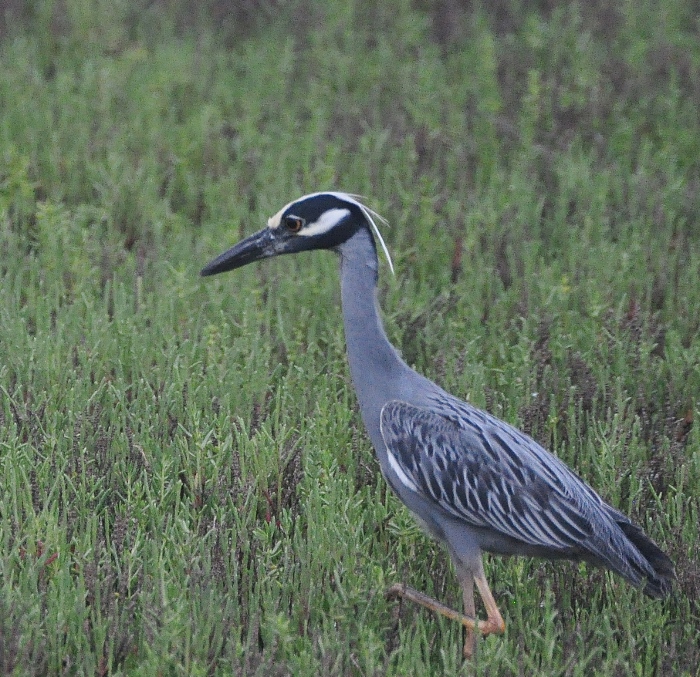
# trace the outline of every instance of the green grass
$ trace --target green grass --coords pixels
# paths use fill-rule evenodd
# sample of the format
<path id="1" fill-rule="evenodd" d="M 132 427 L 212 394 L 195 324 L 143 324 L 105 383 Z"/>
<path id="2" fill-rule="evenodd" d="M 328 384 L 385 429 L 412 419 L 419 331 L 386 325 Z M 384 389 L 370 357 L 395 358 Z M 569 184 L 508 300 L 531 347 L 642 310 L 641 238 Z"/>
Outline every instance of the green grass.
<path id="1" fill-rule="evenodd" d="M 362 3 L 282 2 L 206 3 L 43 0 L 7 5 L 0 57 L 0 672 L 13 675 L 319 675 L 694 675 L 700 659 L 700 439 L 696 420 L 700 387 L 700 120 L 700 56 L 694 4 L 686 2 L 531 4 L 505 0 L 462 11 L 460 3 L 396 1 L 371 10 Z M 411 364 L 452 391 L 520 426 L 559 454 L 613 504 L 631 515 L 675 559 L 679 581 L 671 600 L 655 602 L 605 572 L 567 563 L 487 558 L 487 573 L 508 625 L 506 636 L 484 640 L 473 663 L 461 665 L 461 629 L 416 608 L 385 601 L 382 591 L 402 580 L 458 608 L 461 596 L 444 552 L 423 535 L 384 483 L 361 425 L 345 362 L 335 257 L 320 253 L 275 261 L 204 281 L 197 276 L 202 265 L 295 197 L 322 188 L 361 193 L 392 225 L 385 233 L 398 272 L 394 278 L 383 265 L 380 292 L 389 334 Z"/>

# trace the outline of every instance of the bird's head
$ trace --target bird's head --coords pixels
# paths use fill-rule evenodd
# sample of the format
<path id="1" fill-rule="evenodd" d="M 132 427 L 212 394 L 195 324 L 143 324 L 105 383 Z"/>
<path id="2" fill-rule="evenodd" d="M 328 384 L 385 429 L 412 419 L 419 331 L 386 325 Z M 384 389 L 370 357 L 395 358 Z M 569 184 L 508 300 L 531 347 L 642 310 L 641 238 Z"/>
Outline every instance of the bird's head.
<path id="1" fill-rule="evenodd" d="M 360 202 L 358 198 L 349 194 L 334 192 L 321 192 L 304 196 L 288 204 L 268 220 L 267 227 L 243 240 L 207 264 L 201 272 L 203 277 L 235 269 L 255 261 L 279 255 L 317 249 L 337 249 L 361 229 L 374 231 L 393 270 L 389 254 L 374 219 L 384 221 L 381 217 Z"/>

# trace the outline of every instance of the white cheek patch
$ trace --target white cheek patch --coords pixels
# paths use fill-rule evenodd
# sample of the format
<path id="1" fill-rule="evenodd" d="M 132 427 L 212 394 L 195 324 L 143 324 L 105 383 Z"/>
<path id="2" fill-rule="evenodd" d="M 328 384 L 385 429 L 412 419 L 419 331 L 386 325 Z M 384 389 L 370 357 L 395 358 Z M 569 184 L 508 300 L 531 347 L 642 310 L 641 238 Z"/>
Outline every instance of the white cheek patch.
<path id="1" fill-rule="evenodd" d="M 298 236 L 315 236 L 323 234 L 329 231 L 345 218 L 351 214 L 349 209 L 335 208 L 324 212 L 316 221 L 307 225 L 299 231 Z"/>

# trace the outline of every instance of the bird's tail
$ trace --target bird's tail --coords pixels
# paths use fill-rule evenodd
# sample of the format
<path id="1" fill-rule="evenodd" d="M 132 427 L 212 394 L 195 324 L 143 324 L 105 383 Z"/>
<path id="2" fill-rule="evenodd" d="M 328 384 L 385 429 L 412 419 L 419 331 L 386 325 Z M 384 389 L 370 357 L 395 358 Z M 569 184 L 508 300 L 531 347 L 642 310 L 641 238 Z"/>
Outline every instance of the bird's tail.
<path id="1" fill-rule="evenodd" d="M 651 598 L 664 598 L 670 594 L 673 582 L 676 578 L 674 566 L 670 559 L 643 531 L 638 525 L 626 520 L 617 520 L 618 526 L 648 563 L 654 573 L 642 572 L 642 577 L 646 577 L 646 583 L 643 592 Z"/>

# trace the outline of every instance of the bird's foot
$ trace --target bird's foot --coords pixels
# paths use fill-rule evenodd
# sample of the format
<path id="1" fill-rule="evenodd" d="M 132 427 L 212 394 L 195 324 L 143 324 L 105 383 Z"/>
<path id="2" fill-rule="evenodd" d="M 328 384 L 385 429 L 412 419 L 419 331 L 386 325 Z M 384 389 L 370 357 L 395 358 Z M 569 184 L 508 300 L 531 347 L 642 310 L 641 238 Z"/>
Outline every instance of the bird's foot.
<path id="1" fill-rule="evenodd" d="M 459 622 L 466 627 L 473 629 L 477 627 L 481 628 L 481 623 L 474 618 L 456 611 L 434 599 L 402 583 L 398 583 L 389 587 L 385 592 L 385 597 L 391 600 L 400 598 L 409 600 L 427 608 L 434 612 Z"/>

